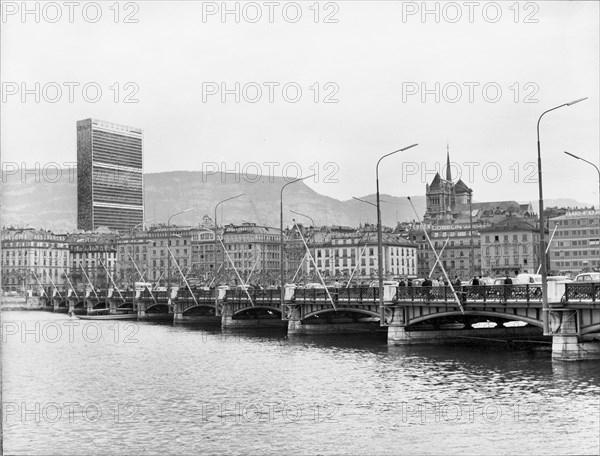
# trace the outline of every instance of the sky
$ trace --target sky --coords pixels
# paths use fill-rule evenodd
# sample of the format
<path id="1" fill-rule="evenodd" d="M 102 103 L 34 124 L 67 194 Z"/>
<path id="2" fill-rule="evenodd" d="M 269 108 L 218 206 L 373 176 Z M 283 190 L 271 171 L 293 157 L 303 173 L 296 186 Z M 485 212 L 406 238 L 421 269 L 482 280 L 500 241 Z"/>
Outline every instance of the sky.
<path id="1" fill-rule="evenodd" d="M 43 170 L 55 163 L 68 167 L 76 162 L 76 120 L 91 117 L 144 129 L 144 169 L 147 173 L 182 170 L 237 172 L 241 179 L 253 179 L 253 174 L 290 178 L 311 176 L 305 182 L 317 192 L 342 200 L 375 192 L 375 164 L 383 155 L 413 144 L 419 145 L 385 158 L 379 165 L 381 192 L 397 195 L 422 195 L 438 169 L 445 174 L 446 152 L 450 152 L 453 176 L 473 188 L 475 201 L 512 200 L 538 201 L 536 123 L 543 111 L 585 96 L 586 101 L 548 113 L 540 123 L 544 196 L 548 198 L 570 198 L 591 204 L 598 203 L 598 176 L 592 166 L 564 155 L 565 150 L 600 165 L 599 114 L 599 2 L 387 2 L 367 1 L 319 2 L 149 2 L 30 2 L 24 12 L 22 2 L 3 2 L 1 29 L 1 145 L 3 169 L 15 163 Z"/>

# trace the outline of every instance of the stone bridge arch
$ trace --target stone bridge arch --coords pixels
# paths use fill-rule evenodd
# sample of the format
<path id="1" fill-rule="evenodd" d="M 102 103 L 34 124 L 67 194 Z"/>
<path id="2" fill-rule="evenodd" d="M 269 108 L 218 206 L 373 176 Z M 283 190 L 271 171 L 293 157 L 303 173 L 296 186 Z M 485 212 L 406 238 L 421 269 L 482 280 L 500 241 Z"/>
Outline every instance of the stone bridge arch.
<path id="1" fill-rule="evenodd" d="M 451 311 L 447 311 L 434 313 L 410 319 L 406 323 L 408 331 L 412 325 L 413 325 L 427 321 L 447 317 L 461 317 L 466 315 L 469 316 L 479 316 L 493 318 L 500 318 L 512 321 L 520 321 L 542 328 L 543 324 L 542 321 L 528 316 L 523 316 L 516 314 L 500 312 L 480 310 L 467 310 L 463 313 L 459 310 L 453 310 Z"/>

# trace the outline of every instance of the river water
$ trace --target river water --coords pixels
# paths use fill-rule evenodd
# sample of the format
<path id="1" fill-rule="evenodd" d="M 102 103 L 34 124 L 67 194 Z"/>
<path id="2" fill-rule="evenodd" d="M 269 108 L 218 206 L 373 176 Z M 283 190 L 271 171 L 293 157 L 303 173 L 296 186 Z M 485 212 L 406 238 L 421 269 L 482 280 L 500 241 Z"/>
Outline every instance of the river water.
<path id="1" fill-rule="evenodd" d="M 4 451 L 8 454 L 64 455 L 149 454 L 598 454 L 600 446 L 600 364 L 596 362 L 552 362 L 549 350 L 511 351 L 501 344 L 482 347 L 438 346 L 387 347 L 384 336 L 321 336 L 310 338 L 289 338 L 277 331 L 232 333 L 186 325 L 133 322 L 97 322 L 73 321 L 63 314 L 15 311 L 2 314 L 2 398 Z"/>

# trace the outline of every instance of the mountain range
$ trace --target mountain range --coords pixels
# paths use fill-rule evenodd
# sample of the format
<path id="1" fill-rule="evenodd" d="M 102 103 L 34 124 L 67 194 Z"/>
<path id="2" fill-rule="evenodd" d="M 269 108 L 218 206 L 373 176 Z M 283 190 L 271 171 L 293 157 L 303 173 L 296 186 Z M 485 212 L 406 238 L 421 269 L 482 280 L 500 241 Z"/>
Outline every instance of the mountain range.
<path id="1" fill-rule="evenodd" d="M 217 216 L 219 224 L 250 222 L 275 227 L 279 227 L 281 187 L 290 180 L 270 177 L 242 178 L 237 174 L 219 173 L 204 174 L 198 171 L 174 171 L 144 174 L 145 201 L 145 220 L 155 219 L 151 223 L 166 223 L 170 215 L 190 207 L 195 209 L 172 219 L 172 224 L 193 225 L 200 223 L 205 214 L 214 219 L 214 207 L 220 200 L 240 194 L 244 195 L 220 205 Z M 27 226 L 58 231 L 73 231 L 77 226 L 77 180 L 75 168 L 43 177 L 43 173 L 33 171 L 29 173 L 20 172 L 2 173 L 2 191 L 1 197 L 3 226 Z M 298 223 L 312 224 L 308 218 L 289 212 L 293 210 L 311 216 L 316 225 L 339 225 L 356 226 L 367 223 L 376 223 L 376 210 L 374 206 L 353 199 L 342 201 L 317 193 L 302 181 L 286 188 L 284 195 L 284 225 L 290 226 L 294 217 Z M 415 220 L 415 215 L 406 197 L 381 195 L 382 223 L 387 226 L 395 226 L 397 222 Z M 425 213 L 425 196 L 412 196 L 412 201 L 420 218 Z M 374 204 L 376 197 L 372 194 L 359 197 Z"/>
<path id="2" fill-rule="evenodd" d="M 218 215 L 218 224 L 250 222 L 275 227 L 279 226 L 280 193 L 283 185 L 290 180 L 270 177 L 242 178 L 236 173 L 204 173 L 197 171 L 178 171 L 145 174 L 145 220 L 153 220 L 149 224 L 166 223 L 170 215 L 191 207 L 195 210 L 179 215 L 171 223 L 181 225 L 195 225 L 201 222 L 205 215 L 214 218 L 214 207 L 220 200 L 241 194 L 245 195 L 220 205 Z M 57 231 L 72 231 L 76 229 L 77 219 L 77 184 L 76 169 L 47 172 L 2 172 L 1 203 L 1 225 L 41 228 Z M 342 201 L 318 193 L 301 181 L 286 188 L 284 195 L 284 225 L 290 226 L 294 217 L 298 223 L 312 224 L 308 218 L 289 212 L 293 210 L 312 217 L 316 225 L 337 225 L 356 226 L 367 223 L 376 223 L 376 210 L 374 206 L 354 199 Z M 406 197 L 399 197 L 385 194 L 381 195 L 382 225 L 393 227 L 399 222 L 416 220 L 415 215 Z M 570 199 L 545 200 L 545 207 L 586 207 L 583 203 Z M 410 196 L 420 219 L 426 210 L 425 195 Z M 374 204 L 376 200 L 374 193 L 359 198 Z M 534 209 L 538 201 L 533 201 Z"/>

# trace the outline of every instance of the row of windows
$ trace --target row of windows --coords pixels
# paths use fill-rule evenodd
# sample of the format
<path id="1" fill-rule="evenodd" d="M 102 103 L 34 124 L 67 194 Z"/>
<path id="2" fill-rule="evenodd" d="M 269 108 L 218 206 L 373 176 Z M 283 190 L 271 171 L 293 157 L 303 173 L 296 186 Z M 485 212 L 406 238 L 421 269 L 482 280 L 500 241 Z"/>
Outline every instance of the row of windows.
<path id="1" fill-rule="evenodd" d="M 522 263 L 520 263 L 518 258 L 513 258 L 512 263 L 509 258 L 504 258 L 502 264 L 504 266 L 510 266 L 515 267 L 528 266 L 528 259 L 524 258 Z M 487 266 L 501 266 L 500 257 L 495 259 L 489 259 L 491 260 L 484 259 L 483 263 L 484 267 Z"/>
<path id="2" fill-rule="evenodd" d="M 555 251 L 554 254 L 555 257 L 566 257 L 587 256 L 597 256 L 600 252 L 596 250 L 568 250 L 566 251 Z"/>
<path id="3" fill-rule="evenodd" d="M 27 266 L 31 264 L 33 266 L 53 266 L 51 265 L 60 266 L 61 264 L 66 267 L 67 263 L 67 258 L 63 258 L 62 261 L 58 258 L 53 259 L 49 259 L 43 258 L 40 264 L 37 260 L 33 261 L 30 263 L 27 258 L 23 259 L 18 259 L 12 258 L 3 262 L 3 265 L 10 266 Z"/>
<path id="4" fill-rule="evenodd" d="M 589 225 L 593 225 L 598 224 L 599 219 L 597 217 L 595 218 L 579 218 L 575 219 L 559 220 L 555 222 L 560 226 L 568 226 Z"/>
<path id="5" fill-rule="evenodd" d="M 590 261 L 584 260 L 586 261 L 558 261 L 554 263 L 557 267 L 561 268 L 566 267 L 587 267 L 591 266 L 600 265 L 600 260 L 588 260 Z"/>
<path id="6" fill-rule="evenodd" d="M 508 243 L 510 238 L 511 240 L 512 238 L 512 242 L 515 243 L 519 241 L 519 237 L 516 233 L 511 236 L 507 234 L 506 235 L 502 235 L 502 240 L 504 243 Z M 491 236 L 489 235 L 485 235 L 485 243 L 490 243 L 493 236 L 493 242 L 500 242 L 500 235 L 495 235 Z M 522 234 L 521 237 L 521 241 L 524 242 L 528 242 L 529 240 L 529 235 L 527 234 Z"/>
<path id="7" fill-rule="evenodd" d="M 556 230 L 555 237 L 566 237 L 570 238 L 575 236 L 598 235 L 600 230 L 596 229 L 575 229 L 571 230 Z"/>
<path id="8" fill-rule="evenodd" d="M 268 241 L 275 242 L 280 242 L 280 235 L 259 235 L 255 234 L 247 235 L 233 235 L 225 233 L 224 240 L 225 238 L 225 242 L 230 242 L 234 241 L 243 242 L 264 242 Z"/>
<path id="9" fill-rule="evenodd" d="M 493 252 L 494 256 L 499 256 L 503 255 L 503 254 L 507 256 L 511 253 L 516 256 L 519 252 L 519 246 L 505 246 L 504 248 L 500 247 L 492 247 L 494 248 L 486 247 L 485 250 L 485 255 L 490 257 L 490 252 Z M 522 245 L 520 250 L 523 255 L 528 255 L 529 250 L 527 245 Z"/>

